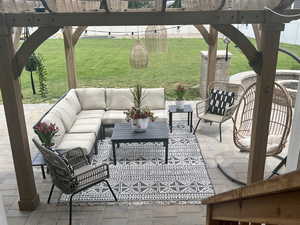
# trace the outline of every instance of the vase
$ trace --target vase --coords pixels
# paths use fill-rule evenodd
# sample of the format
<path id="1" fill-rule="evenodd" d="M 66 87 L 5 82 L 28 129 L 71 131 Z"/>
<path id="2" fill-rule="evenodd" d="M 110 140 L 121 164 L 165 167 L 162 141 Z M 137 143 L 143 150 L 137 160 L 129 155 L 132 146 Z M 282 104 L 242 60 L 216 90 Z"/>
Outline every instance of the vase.
<path id="1" fill-rule="evenodd" d="M 149 118 L 142 118 L 144 119 L 140 119 L 130 120 L 132 129 L 135 131 L 133 132 L 145 132 L 148 127 L 150 120 Z"/>
<path id="2" fill-rule="evenodd" d="M 176 100 L 176 108 L 179 110 L 183 110 L 184 108 L 184 101 L 182 100 Z"/>

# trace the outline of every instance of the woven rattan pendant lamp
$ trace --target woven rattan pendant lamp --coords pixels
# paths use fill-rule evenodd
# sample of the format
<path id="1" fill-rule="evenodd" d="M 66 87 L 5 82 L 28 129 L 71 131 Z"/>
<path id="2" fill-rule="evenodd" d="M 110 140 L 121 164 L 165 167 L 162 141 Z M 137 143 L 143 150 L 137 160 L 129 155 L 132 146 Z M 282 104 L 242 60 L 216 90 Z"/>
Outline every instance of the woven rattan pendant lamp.
<path id="1" fill-rule="evenodd" d="M 136 41 L 133 46 L 131 51 L 130 58 L 130 65 L 134 68 L 138 69 L 145 68 L 148 66 L 149 57 L 148 56 L 148 52 L 144 45 L 143 44 L 140 40 L 136 40 Z"/>
<path id="2" fill-rule="evenodd" d="M 147 27 L 145 31 L 145 45 L 149 53 L 150 52 L 166 52 L 168 48 L 167 45 L 167 31 L 165 26 L 159 25 L 152 25 Z"/>

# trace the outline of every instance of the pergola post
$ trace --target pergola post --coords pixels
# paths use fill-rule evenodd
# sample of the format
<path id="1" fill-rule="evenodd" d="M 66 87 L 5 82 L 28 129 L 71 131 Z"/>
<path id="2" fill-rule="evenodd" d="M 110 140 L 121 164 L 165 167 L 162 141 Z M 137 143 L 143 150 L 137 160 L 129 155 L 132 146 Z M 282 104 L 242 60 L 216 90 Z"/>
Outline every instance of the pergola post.
<path id="1" fill-rule="evenodd" d="M 216 69 L 217 52 L 218 48 L 218 31 L 211 26 L 210 27 L 210 32 L 209 30 L 210 36 L 210 38 L 211 42 L 209 43 L 208 54 L 208 62 L 207 81 L 207 88 L 205 89 L 208 89 L 208 85 L 212 82 L 215 81 Z"/>
<path id="2" fill-rule="evenodd" d="M 262 180 L 264 179 L 264 174 L 266 155 L 266 150 L 268 137 L 269 121 L 271 113 L 273 90 L 276 72 L 277 61 L 279 44 L 280 44 L 280 32 L 285 29 L 283 24 L 263 24 L 261 34 L 262 63 L 261 72 L 257 74 L 256 93 L 255 104 L 253 116 L 253 122 L 251 140 L 251 146 L 248 170 L 248 184 Z"/>
<path id="3" fill-rule="evenodd" d="M 15 55 L 15 51 L 12 36 L 12 27 L 6 27 L 2 18 L 0 16 L 0 78 L 1 90 L 5 112 L 11 147 L 16 175 L 20 200 L 19 201 L 19 208 L 22 210 L 33 210 L 39 205 L 39 196 L 36 189 L 33 172 L 31 164 L 31 160 L 30 151 L 26 127 L 24 113 L 21 96 L 21 91 L 19 81 L 15 73 L 15 64 L 13 59 Z"/>
<path id="4" fill-rule="evenodd" d="M 64 27 L 63 33 L 64 39 L 65 52 L 66 64 L 67 69 L 68 85 L 69 89 L 73 89 L 77 87 L 77 75 L 76 68 L 75 51 L 75 47 L 79 39 L 81 34 L 86 30 L 87 26 L 79 26 L 73 33 L 72 28 L 73 27 Z"/>

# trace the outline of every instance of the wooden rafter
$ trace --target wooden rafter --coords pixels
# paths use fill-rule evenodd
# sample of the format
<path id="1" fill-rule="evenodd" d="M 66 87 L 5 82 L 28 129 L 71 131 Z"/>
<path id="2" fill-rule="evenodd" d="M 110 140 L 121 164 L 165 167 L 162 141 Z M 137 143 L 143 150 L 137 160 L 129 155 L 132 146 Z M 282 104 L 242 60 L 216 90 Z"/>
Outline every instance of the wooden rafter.
<path id="1" fill-rule="evenodd" d="M 57 32 L 60 28 L 61 27 L 40 27 L 27 39 L 17 51 L 15 57 L 14 56 L 14 61 L 16 66 L 15 71 L 16 69 L 15 74 L 16 76 L 20 76 L 23 69 L 29 57 L 44 41 Z"/>
<path id="2" fill-rule="evenodd" d="M 5 20 L 6 25 L 11 27 L 40 26 L 97 26 L 148 25 L 158 24 L 165 25 L 179 25 L 177 24 L 188 25 L 195 24 L 224 24 L 249 24 L 272 23 L 287 23 L 300 17 L 282 17 L 265 10 L 232 10 L 210 11 L 187 11 L 168 8 L 165 13 L 157 12 L 150 9 L 141 11 L 131 10 L 129 9 L 125 12 L 118 12 L 106 13 L 104 9 L 97 12 L 53 13 L 49 13 L 4 13 Z M 288 15 L 300 14 L 300 10 L 285 10 L 280 13 Z"/>
<path id="3" fill-rule="evenodd" d="M 260 73 L 262 61 L 261 60 L 261 55 L 247 37 L 232 25 L 212 25 L 213 27 L 226 36 L 238 46 L 247 58 L 251 67 L 252 67 L 255 72 Z"/>
<path id="4" fill-rule="evenodd" d="M 209 32 L 204 26 L 205 25 L 194 25 L 194 26 L 201 34 L 203 38 L 208 45 L 213 45 L 215 40 L 213 40 L 213 39 Z"/>

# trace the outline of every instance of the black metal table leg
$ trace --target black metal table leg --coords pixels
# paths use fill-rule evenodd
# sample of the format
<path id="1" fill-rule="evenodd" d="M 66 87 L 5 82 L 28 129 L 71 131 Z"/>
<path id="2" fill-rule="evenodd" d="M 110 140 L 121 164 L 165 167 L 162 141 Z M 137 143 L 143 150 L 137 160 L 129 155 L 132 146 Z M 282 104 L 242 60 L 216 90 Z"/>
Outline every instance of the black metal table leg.
<path id="1" fill-rule="evenodd" d="M 192 134 L 193 128 L 193 112 L 188 113 L 190 114 L 189 119 L 190 117 L 190 122 L 189 123 L 190 127 L 190 131 Z"/>
<path id="2" fill-rule="evenodd" d="M 165 163 L 168 164 L 168 140 L 164 142 L 165 146 Z"/>
<path id="3" fill-rule="evenodd" d="M 172 112 L 169 112 L 169 125 L 170 133 L 172 133 Z"/>
<path id="4" fill-rule="evenodd" d="M 116 160 L 115 147 L 115 142 L 112 142 L 113 158 L 114 164 L 115 166 L 116 164 Z"/>
<path id="5" fill-rule="evenodd" d="M 190 122 L 190 113 L 188 111 L 187 115 L 188 113 L 188 118 L 187 123 L 189 126 Z"/>
<path id="6" fill-rule="evenodd" d="M 43 179 L 46 179 L 45 170 L 44 169 L 44 165 L 41 165 L 41 167 Z"/>

